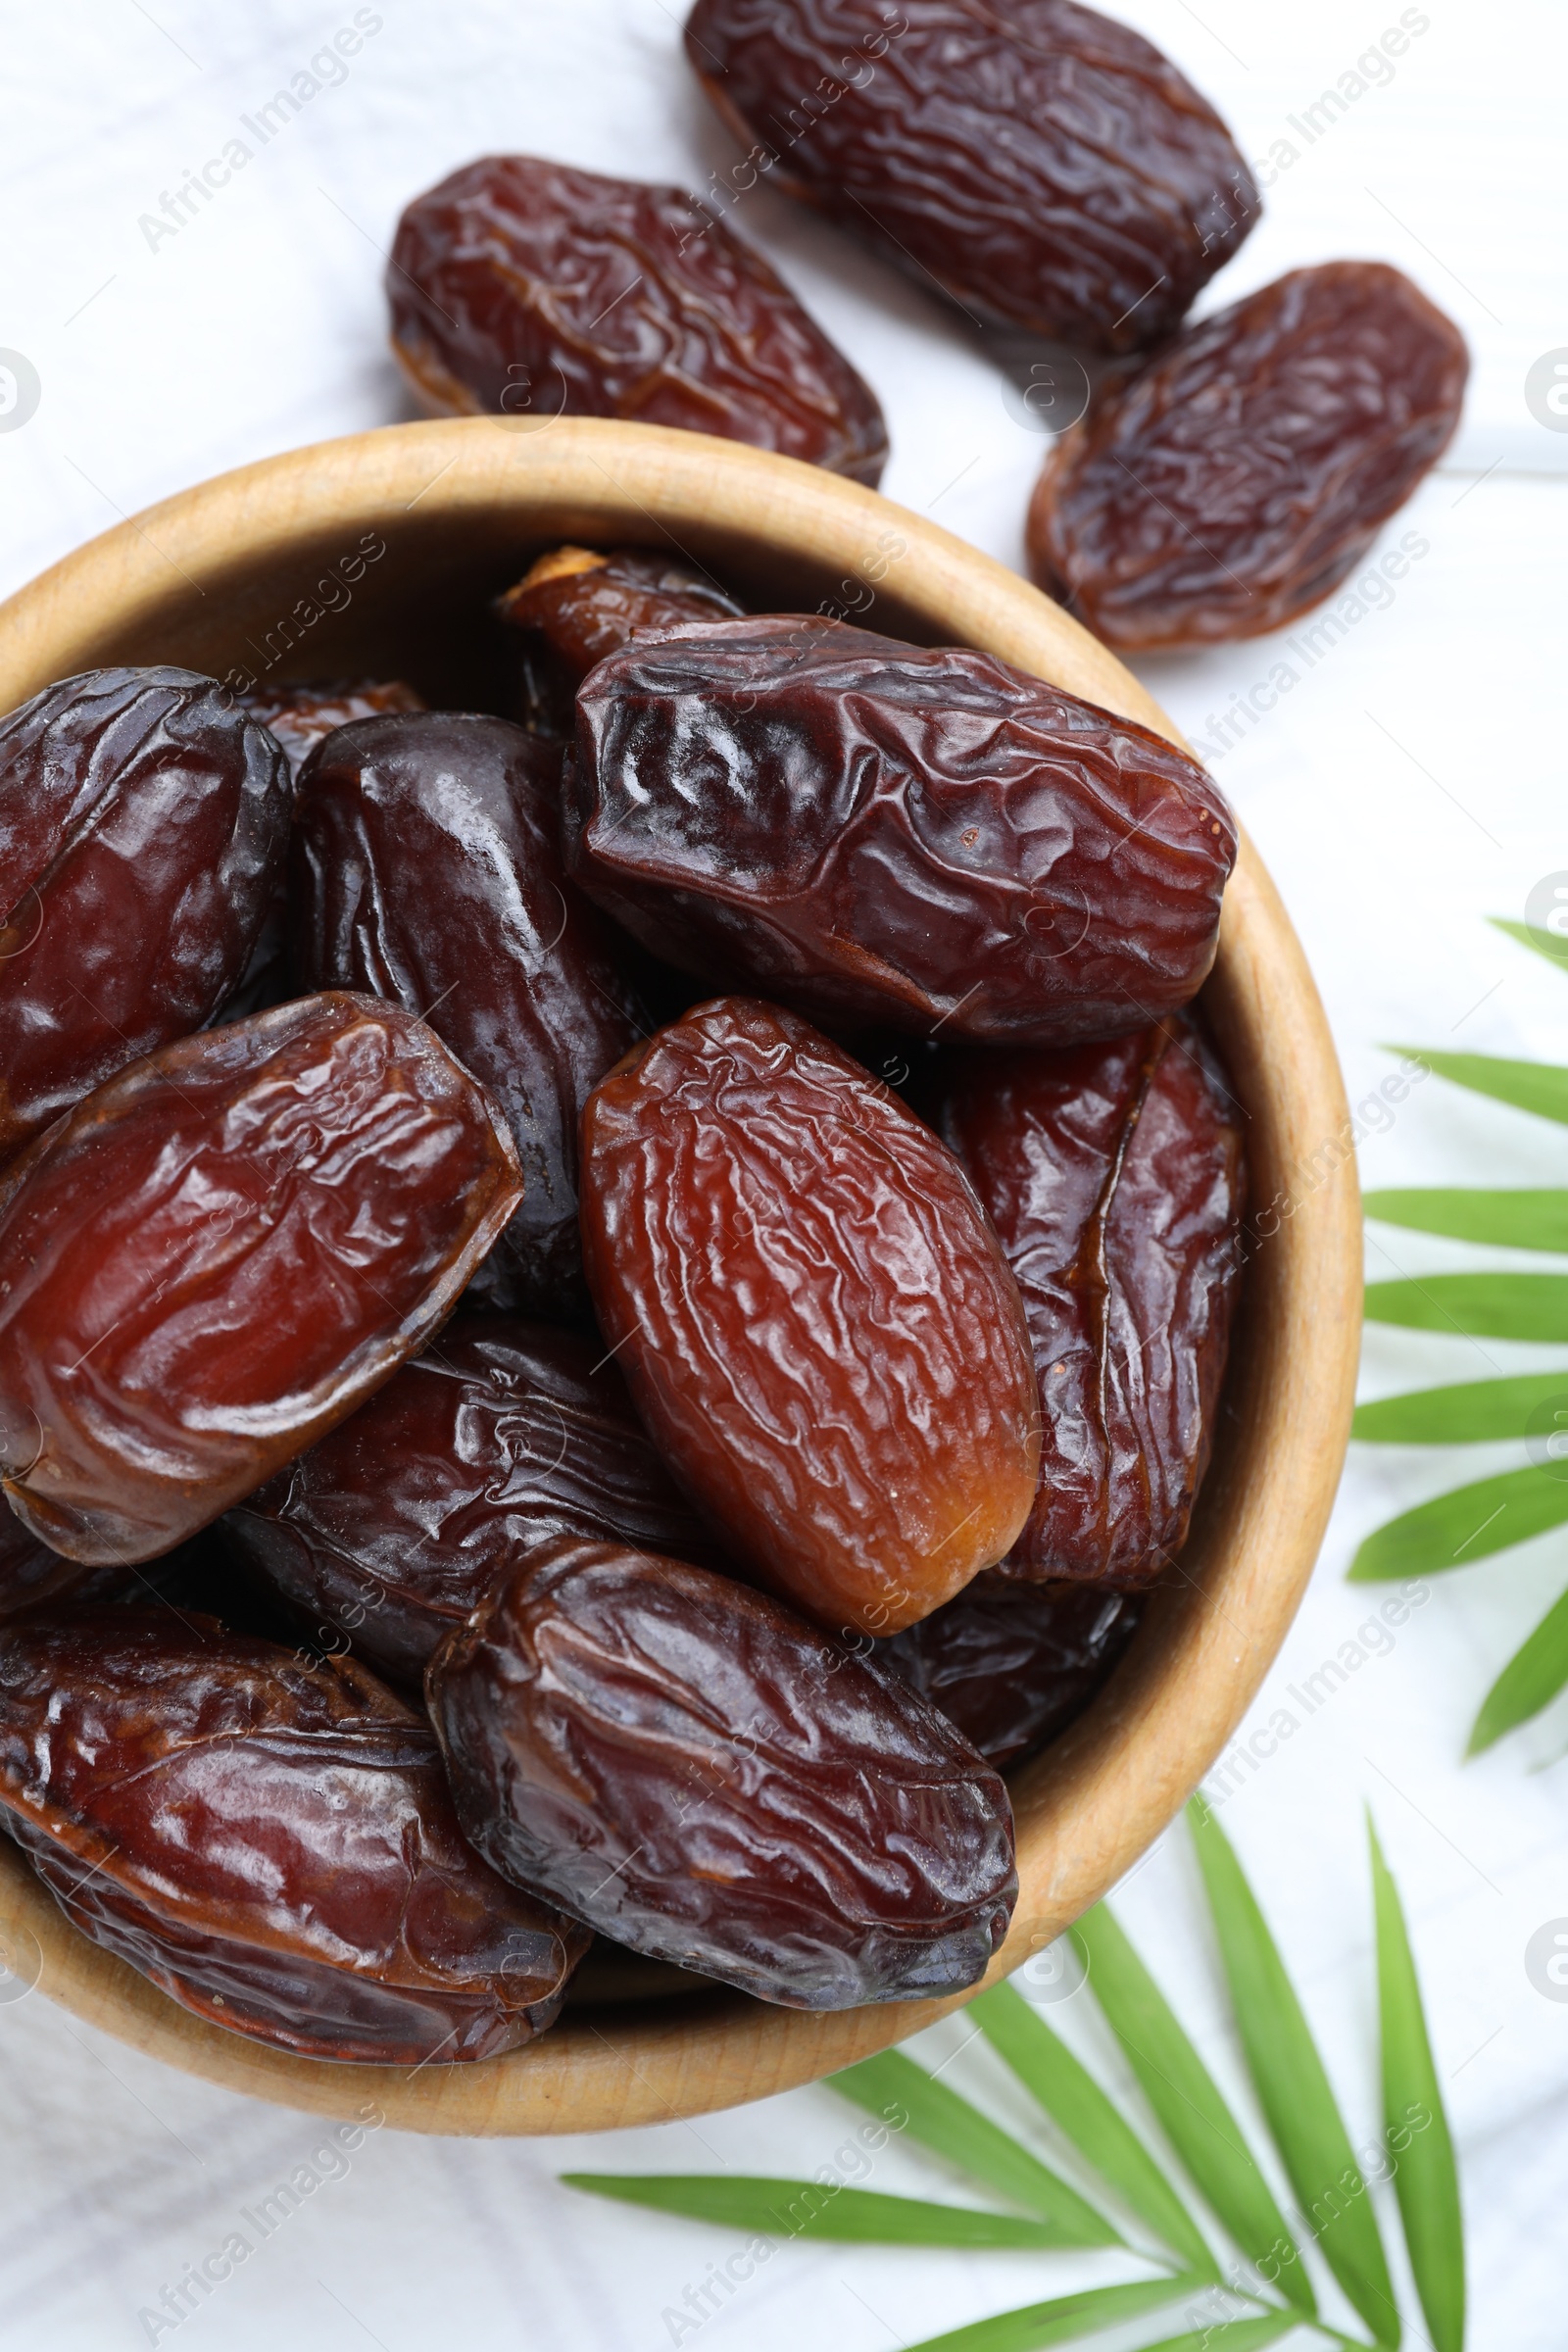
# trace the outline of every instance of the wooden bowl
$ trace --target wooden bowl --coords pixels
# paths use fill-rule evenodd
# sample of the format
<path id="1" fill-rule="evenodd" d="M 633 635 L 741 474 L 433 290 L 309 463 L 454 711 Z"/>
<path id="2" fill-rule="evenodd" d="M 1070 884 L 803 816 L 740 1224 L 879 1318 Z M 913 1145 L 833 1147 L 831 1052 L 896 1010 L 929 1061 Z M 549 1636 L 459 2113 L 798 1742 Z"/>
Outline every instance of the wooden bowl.
<path id="1" fill-rule="evenodd" d="M 668 546 L 709 564 L 774 609 L 821 605 L 913 641 L 978 646 L 1175 738 L 1176 730 L 1118 662 L 1035 588 L 924 518 L 832 475 L 723 441 L 613 422 L 561 418 L 542 430 L 479 417 L 380 429 L 259 463 L 174 497 L 78 550 L 10 601 L 0 613 L 0 711 L 53 681 L 99 664 L 174 662 L 221 676 L 404 675 L 442 704 L 485 707 L 497 657 L 483 604 L 541 548 L 564 539 Z M 1295 935 L 1256 854 L 1246 839 L 1226 896 L 1218 964 L 1203 996 L 1248 1112 L 1252 1215 L 1263 1240 L 1250 1260 L 1216 1451 L 1190 1543 L 1103 1693 L 1062 1740 L 1013 1775 L 1021 1895 L 995 1978 L 1050 1943 L 1121 1876 L 1168 1823 L 1228 1740 L 1281 1642 L 1312 1567 L 1343 1465 L 1357 1354 L 1361 1247 L 1348 1106 L 1321 1005 Z M 821 2077 L 928 2025 L 958 2003 L 928 2000 L 808 2016 L 719 1989 L 573 2009 L 536 2045 L 486 2064 L 387 2069 L 289 2058 L 199 2021 L 72 1929 L 8 1839 L 0 1842 L 0 1948 L 68 2009 L 189 2073 L 290 2106 L 345 2118 L 373 2098 L 394 2127 L 453 2134 L 572 2132 L 657 2122 L 756 2099 Z"/>

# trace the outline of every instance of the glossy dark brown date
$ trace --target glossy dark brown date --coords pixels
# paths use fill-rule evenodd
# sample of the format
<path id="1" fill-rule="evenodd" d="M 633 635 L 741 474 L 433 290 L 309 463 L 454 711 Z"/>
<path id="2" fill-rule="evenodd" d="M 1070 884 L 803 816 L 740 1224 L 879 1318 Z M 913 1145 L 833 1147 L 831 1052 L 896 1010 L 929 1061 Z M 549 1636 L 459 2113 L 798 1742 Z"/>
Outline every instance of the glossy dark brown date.
<path id="1" fill-rule="evenodd" d="M 278 743 L 211 679 L 180 668 L 97 669 L 53 685 L 0 722 L 0 1159 L 115 1072 L 206 1021 L 244 974 L 281 869 L 290 810 L 289 770 Z"/>
<path id="2" fill-rule="evenodd" d="M 887 456 L 887 431 L 876 397 L 760 254 L 680 188 L 613 178 L 534 158 L 512 155 L 480 158 L 414 201 L 400 220 L 387 277 L 394 353 L 421 398 L 438 413 L 482 413 L 522 427 L 566 415 L 612 417 L 713 434 L 829 467 L 874 486 Z"/>
<path id="3" fill-rule="evenodd" d="M 714 1540 L 678 1494 L 631 1405 L 619 1374 L 599 1340 L 497 1315 L 465 1314 L 350 1419 L 227 1515 L 222 1528 L 245 1559 L 276 1588 L 326 1642 L 350 1638 L 356 1650 L 396 1677 L 417 1681 L 432 1651 L 509 1571 L 564 1535 L 608 1539 L 702 1564 L 718 1561 Z"/>
<path id="4" fill-rule="evenodd" d="M 497 614 L 522 638 L 522 718 L 538 731 L 566 737 L 573 730 L 576 685 L 597 662 L 634 640 L 688 625 L 738 616 L 745 608 L 692 564 L 650 550 L 617 549 L 606 554 L 567 545 L 541 556 L 517 584 L 497 600 Z"/>
<path id="5" fill-rule="evenodd" d="M 645 1024 L 596 912 L 563 875 L 557 842 L 560 751 L 506 719 L 429 712 L 380 716 L 344 726 L 318 748 L 302 772 L 290 878 L 293 967 L 304 987 L 365 989 L 423 1017 L 502 1107 L 515 1144 L 525 1187 L 520 1205 L 479 1280 L 485 1302 L 565 1315 L 584 1306 L 577 1221 L 577 1121 L 590 1088 L 642 1035 Z"/>
<path id="6" fill-rule="evenodd" d="M 464 1827 L 495 1868 L 637 1951 L 709 1973 L 773 2002 L 819 2011 L 941 1994 L 976 1982 L 1004 1934 L 1016 1892 L 1010 1810 L 1003 1784 L 938 1711 L 902 1683 L 824 1637 L 778 1603 L 724 1577 L 612 1545 L 568 1540 L 505 1580 L 433 1658 L 426 1686 Z"/>
<path id="7" fill-rule="evenodd" d="M 1395 268 L 1348 261 L 1296 271 L 1187 329 L 1053 449 L 1030 508 L 1028 538 L 1034 575 L 1113 647 L 1140 650 L 1249 637 L 1281 627 L 1332 595 L 1358 565 L 1380 529 L 1441 456 L 1457 425 L 1470 361 L 1460 331 Z"/>
<path id="8" fill-rule="evenodd" d="M 390 1004 L 339 993 L 307 999 L 164 1049 L 99 1090 L 21 1155 L 0 1186 L 0 1457 L 6 1496 L 27 1530 L 70 1557 L 90 1564 L 146 1560 L 173 1547 L 355 1409 L 437 1330 L 521 1197 L 516 1154 L 497 1107 L 428 1029 Z"/>
<path id="9" fill-rule="evenodd" d="M 296 2055 L 398 2065 L 481 2059 L 517 2046 L 551 2024 L 588 1936 L 571 1921 L 501 1880 L 462 1838 L 429 1725 L 350 1660 L 305 1665 L 286 1651 L 168 1609 L 77 1611 L 14 1627 L 0 1649 L 0 1802 L 7 1822 L 71 1923 L 202 2018 Z"/>
<path id="10" fill-rule="evenodd" d="M 1038 1500 L 1003 1572 L 1031 1579 L 1074 1578 L 1133 1586 L 1149 1582 L 1180 1548 L 1209 1454 L 1241 1272 L 1240 1228 L 1245 1183 L 1241 1112 L 1210 1044 L 1193 1022 L 1176 1021 L 1108 1045 L 1063 1053 L 970 1056 L 954 1081 L 940 1114 L 940 1128 L 973 1179 L 1020 1286 L 1039 1376 L 1045 1434 Z"/>
<path id="11" fill-rule="evenodd" d="M 602 662 L 579 690 L 576 743 L 564 768 L 563 809 L 567 870 L 657 956 L 716 985 L 755 987 L 832 1026 L 889 1025 L 1001 1042 L 1060 1043 L 1122 1032 L 1188 1001 L 1215 956 L 1221 892 L 1237 852 L 1235 821 L 1209 776 L 1164 740 L 980 652 L 916 648 L 831 620 L 737 619 L 626 649 Z"/>
<path id="12" fill-rule="evenodd" d="M 737 189 L 764 179 L 822 208 L 927 285 L 936 284 L 971 315 L 1110 352 L 1140 349 L 1168 335 L 1199 291 L 1239 246 L 1261 209 L 1254 181 L 1222 120 L 1161 53 L 1132 29 L 1070 0 L 697 0 L 685 32 L 688 60 L 749 154 L 731 178 Z"/>

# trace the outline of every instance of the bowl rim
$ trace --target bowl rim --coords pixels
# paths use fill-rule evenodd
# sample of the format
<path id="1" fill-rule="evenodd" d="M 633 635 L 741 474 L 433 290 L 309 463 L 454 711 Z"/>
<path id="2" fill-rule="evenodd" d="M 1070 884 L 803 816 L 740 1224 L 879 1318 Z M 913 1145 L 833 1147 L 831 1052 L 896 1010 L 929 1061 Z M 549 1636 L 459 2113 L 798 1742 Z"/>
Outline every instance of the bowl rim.
<path id="1" fill-rule="evenodd" d="M 357 529 L 413 562 L 468 545 L 663 541 L 702 562 L 758 556 L 855 598 L 849 618 L 925 628 L 937 641 L 975 645 L 1189 747 L 1151 696 L 1108 651 L 1026 580 L 923 516 L 840 477 L 743 446 L 659 427 L 566 417 L 543 421 L 477 418 L 386 426 L 266 459 L 179 492 L 78 548 L 0 606 L 0 710 L 12 709 L 47 683 L 107 662 L 175 660 L 180 644 L 207 652 L 242 627 L 249 582 L 304 582 L 326 549 Z M 1162 1581 L 1130 1651 L 1083 1718 L 1009 1780 L 1018 1829 L 1020 1901 L 987 1984 L 1030 1961 L 1137 1862 L 1225 1748 L 1282 1642 L 1313 1567 L 1346 1454 L 1358 1355 L 1362 1247 L 1351 1123 L 1324 1010 L 1281 901 L 1246 832 L 1223 907 L 1218 960 L 1203 997 L 1250 1122 L 1250 1267 L 1213 1468 L 1176 1573 Z M 371 2110 L 402 2130 L 477 2135 L 581 2132 L 685 2118 L 817 2080 L 949 2015 L 976 1993 L 823 2014 L 777 2008 L 727 1991 L 609 2010 L 572 2009 L 537 2043 L 479 2064 L 387 2068 L 289 2057 L 201 2021 L 73 1929 L 9 1839 L 0 1852 L 0 1956 L 73 2013 L 187 2073 L 291 2107 L 350 2121 Z"/>

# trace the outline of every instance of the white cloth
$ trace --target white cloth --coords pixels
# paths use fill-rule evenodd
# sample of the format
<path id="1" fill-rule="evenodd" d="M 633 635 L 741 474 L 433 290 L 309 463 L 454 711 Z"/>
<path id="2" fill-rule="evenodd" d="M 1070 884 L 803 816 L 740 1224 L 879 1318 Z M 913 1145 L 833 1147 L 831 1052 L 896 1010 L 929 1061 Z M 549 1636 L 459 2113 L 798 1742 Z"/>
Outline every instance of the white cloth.
<path id="1" fill-rule="evenodd" d="M 1323 1 L 1309 13 L 1247 0 L 1148 0 L 1124 9 L 1222 106 L 1250 155 L 1273 161 L 1265 220 L 1204 302 L 1212 308 L 1296 264 L 1347 255 L 1394 260 L 1464 325 L 1477 363 L 1462 440 L 1396 525 L 1426 543 L 1404 578 L 1265 714 L 1235 719 L 1230 749 L 1212 725 L 1280 659 L 1267 642 L 1141 665 L 1178 721 L 1201 738 L 1284 890 L 1325 995 L 1354 1100 L 1388 1073 L 1391 1040 L 1568 1059 L 1564 978 L 1487 926 L 1568 861 L 1563 825 L 1559 674 L 1567 443 L 1525 405 L 1526 370 L 1568 338 L 1560 108 L 1568 20 L 1545 0 Z M 0 339 L 38 370 L 37 415 L 0 439 L 0 590 L 169 491 L 262 455 L 410 414 L 385 352 L 381 255 L 405 200 L 476 154 L 510 148 L 700 186 L 734 154 L 686 71 L 664 0 L 383 0 L 371 11 L 284 0 L 79 0 L 71 10 L 22 9 L 8 10 L 0 164 L 6 266 Z M 1517 1458 L 1507 1447 L 1444 1457 L 1362 1447 L 1353 1456 L 1315 1583 L 1249 1728 L 1292 1707 L 1301 1727 L 1233 1796 L 1224 1814 L 1281 1937 L 1359 2141 L 1378 2121 L 1363 1799 L 1372 1803 L 1409 1910 L 1464 2170 L 1477 2352 L 1544 2352 L 1562 2343 L 1568 2014 L 1526 1980 L 1526 1939 L 1568 1907 L 1563 1848 L 1565 1711 L 1462 1768 L 1464 1731 L 1494 1673 L 1566 1581 L 1562 1536 L 1434 1581 L 1426 1605 L 1310 1719 L 1291 1695 L 1385 1597 L 1342 1581 L 1354 1543 L 1402 1503 Z M 377 2132 L 172 2334 L 215 2352 L 463 2342 L 477 2352 L 649 2352 L 672 2339 L 662 2314 L 734 2248 L 732 2233 L 610 2207 L 555 2184 L 568 2167 L 809 2173 L 852 2140 L 856 2113 L 818 2088 L 724 2116 L 596 2140 L 466 2144 Z M 137 2317 L 323 2140 L 313 2123 L 165 2072 L 34 1996 L 0 2013 L 0 2345 L 80 2352 L 148 2340 Z M 735 214 L 879 389 L 893 428 L 886 491 L 1016 564 L 1026 495 L 1042 452 L 960 317 L 765 187 Z M 1106 2275 L 1104 2260 L 785 2247 L 700 2330 L 704 2352 L 822 2342 L 871 2352 Z M 1363 1149 L 1368 1182 L 1560 1182 L 1560 1132 L 1431 1081 Z M 1125 1889 L 1122 1914 L 1249 2116 L 1180 1831 Z M 363 46 L 174 235 L 151 245 L 138 223 L 356 23 Z M 1553 1358 L 1554 1351 L 1371 1333 L 1368 1394 Z M 1372 1271 L 1470 1263 L 1470 1252 L 1377 1228 Z M 898 2143 L 875 2162 L 877 2187 L 961 2196 L 940 2168 Z M 1374 62 L 1340 112 L 1320 99 L 1401 24 L 1410 35 L 1390 76 Z M 1082 2001 L 1053 2013 L 1083 2033 Z"/>

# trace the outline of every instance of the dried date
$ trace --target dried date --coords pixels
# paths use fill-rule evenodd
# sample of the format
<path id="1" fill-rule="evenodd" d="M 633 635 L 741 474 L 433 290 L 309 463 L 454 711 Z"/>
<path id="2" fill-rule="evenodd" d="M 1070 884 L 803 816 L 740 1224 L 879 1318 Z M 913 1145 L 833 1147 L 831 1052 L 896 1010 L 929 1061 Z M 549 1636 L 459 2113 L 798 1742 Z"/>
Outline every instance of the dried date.
<path id="1" fill-rule="evenodd" d="M 657 1445 L 739 1561 L 825 1625 L 890 1634 L 927 1613 L 1007 1550 L 1031 1507 L 1039 1460 L 1038 1396 L 1016 1287 L 956 1160 L 902 1102 L 808 1024 L 758 1000 L 727 999 L 696 1008 L 620 1065 L 591 1096 L 583 1120 L 585 1265 L 603 1331 Z"/>
<path id="2" fill-rule="evenodd" d="M 281 869 L 290 811 L 289 770 L 279 744 L 212 680 L 182 668 L 96 669 L 49 687 L 0 722 L 0 1157 L 13 1151 L 113 1073 L 205 1022 L 244 974 Z"/>
<path id="3" fill-rule="evenodd" d="M 1469 361 L 1460 331 L 1395 268 L 1348 261 L 1295 271 L 1188 329 L 1053 449 L 1029 509 L 1028 542 L 1034 575 L 1112 646 L 1132 651 L 1250 637 L 1281 627 L 1332 595 L 1359 564 L 1379 530 L 1442 455 L 1458 423 Z"/>
<path id="4" fill-rule="evenodd" d="M 481 1276 L 482 1297 L 493 1306 L 567 1315 L 583 1305 L 576 1188 L 576 1123 L 590 1088 L 633 1044 L 646 1026 L 597 912 L 563 876 L 557 843 L 559 751 L 504 718 L 442 712 L 388 715 L 353 723 L 319 746 L 302 772 L 290 876 L 293 965 L 304 987 L 364 989 L 422 1015 L 506 1113 L 526 1187 L 520 1205 Z"/>
<path id="5" fill-rule="evenodd" d="M 394 353 L 420 398 L 439 414 L 488 414 L 520 422 L 567 415 L 613 417 L 714 434 L 828 467 L 874 486 L 887 457 L 887 430 L 875 396 L 760 254 L 681 189 L 606 176 L 514 154 L 479 159 L 411 203 L 400 221 L 387 277 Z"/>
<path id="6" fill-rule="evenodd" d="M 1030 1579 L 1083 1579 L 1131 1586 L 1148 1583 L 1180 1548 L 1208 1458 L 1241 1270 L 1240 1227 L 1245 1182 L 1240 1112 L 1212 1048 L 1193 1023 L 1182 1020 L 1102 1047 L 971 1058 L 955 1079 L 940 1113 L 940 1129 L 970 1174 L 1020 1285 L 1039 1377 L 1045 1430 L 1039 1498 L 1003 1572 Z"/>
<path id="7" fill-rule="evenodd" d="M 978 1981 L 1004 1936 L 1016 1893 L 1010 1808 L 1002 1782 L 934 1706 L 764 1595 L 697 1568 L 616 1546 L 567 1539 L 501 1584 L 432 1659 L 426 1687 L 464 1828 L 496 1869 L 636 1951 L 710 1974 L 772 2002 L 819 2011 L 949 1993 Z"/>
<path id="8" fill-rule="evenodd" d="M 311 752 L 330 731 L 358 719 L 394 711 L 418 711 L 427 708 L 422 698 L 403 681 L 334 680 L 263 686 L 235 695 L 237 705 L 272 731 L 283 747 L 295 777 Z"/>
<path id="9" fill-rule="evenodd" d="M 653 551 L 620 548 L 606 554 L 567 545 L 541 556 L 519 582 L 496 601 L 497 614 L 522 638 L 522 717 L 534 730 L 564 737 L 572 732 L 576 685 L 597 662 L 634 640 L 692 624 L 739 616 L 745 608 L 692 565 Z"/>
<path id="10" fill-rule="evenodd" d="M 307 1665 L 270 1644 L 167 1610 L 79 1611 L 13 1628 L 0 1650 L 0 1808 L 69 1921 L 198 2016 L 284 2051 L 318 2058 L 400 2065 L 486 2058 L 526 2042 L 551 2023 L 588 1938 L 574 1923 L 504 1882 L 462 1838 L 430 1726 L 352 1661 Z"/>
<path id="11" fill-rule="evenodd" d="M 1235 822 L 1211 778 L 1167 742 L 981 652 L 912 647 L 834 621 L 775 617 L 733 620 L 629 648 L 602 662 L 579 691 L 576 742 L 563 777 L 564 842 L 573 878 L 655 954 L 716 986 L 754 986 L 831 1026 L 889 1025 L 1004 1042 L 1063 1043 L 1126 1031 L 1188 1001 L 1208 971 L 1216 949 L 1221 891 L 1237 853 Z"/>
<path id="12" fill-rule="evenodd" d="M 30 1533 L 83 1564 L 132 1562 L 158 1556 L 212 1520 L 352 1411 L 438 1329 L 521 1196 L 515 1152 L 498 1109 L 429 1030 L 392 1004 L 338 993 L 305 1000 L 163 1049 L 100 1089 L 20 1156 L 0 1189 L 0 1465 L 10 1505 Z"/>
<path id="13" fill-rule="evenodd" d="M 953 1600 L 921 1622 L 875 1647 L 874 1656 L 941 1709 L 980 1753 L 999 1770 L 1023 1760 L 1054 1739 L 1083 1711 L 1123 1651 L 1138 1622 L 1142 1603 L 1130 1594 L 1073 1582 L 1030 1584 L 987 1570 Z"/>
<path id="14" fill-rule="evenodd" d="M 622 1380 L 598 1340 L 500 1315 L 466 1314 L 346 1422 L 228 1514 L 222 1527 L 243 1557 L 331 1642 L 338 1628 L 370 1662 L 396 1677 L 417 1681 L 433 1649 L 510 1571 L 565 1535 L 613 1541 L 701 1564 L 718 1561 L 713 1539 L 678 1494 L 633 1409 Z"/>
<path id="15" fill-rule="evenodd" d="M 743 170 L 821 208 L 973 315 L 1111 353 L 1142 348 L 1169 334 L 1202 285 L 1236 251 L 1261 210 L 1255 183 L 1222 120 L 1161 53 L 1130 28 L 1070 0 L 698 0 L 686 26 L 687 57 L 717 109 L 749 152 Z"/>

